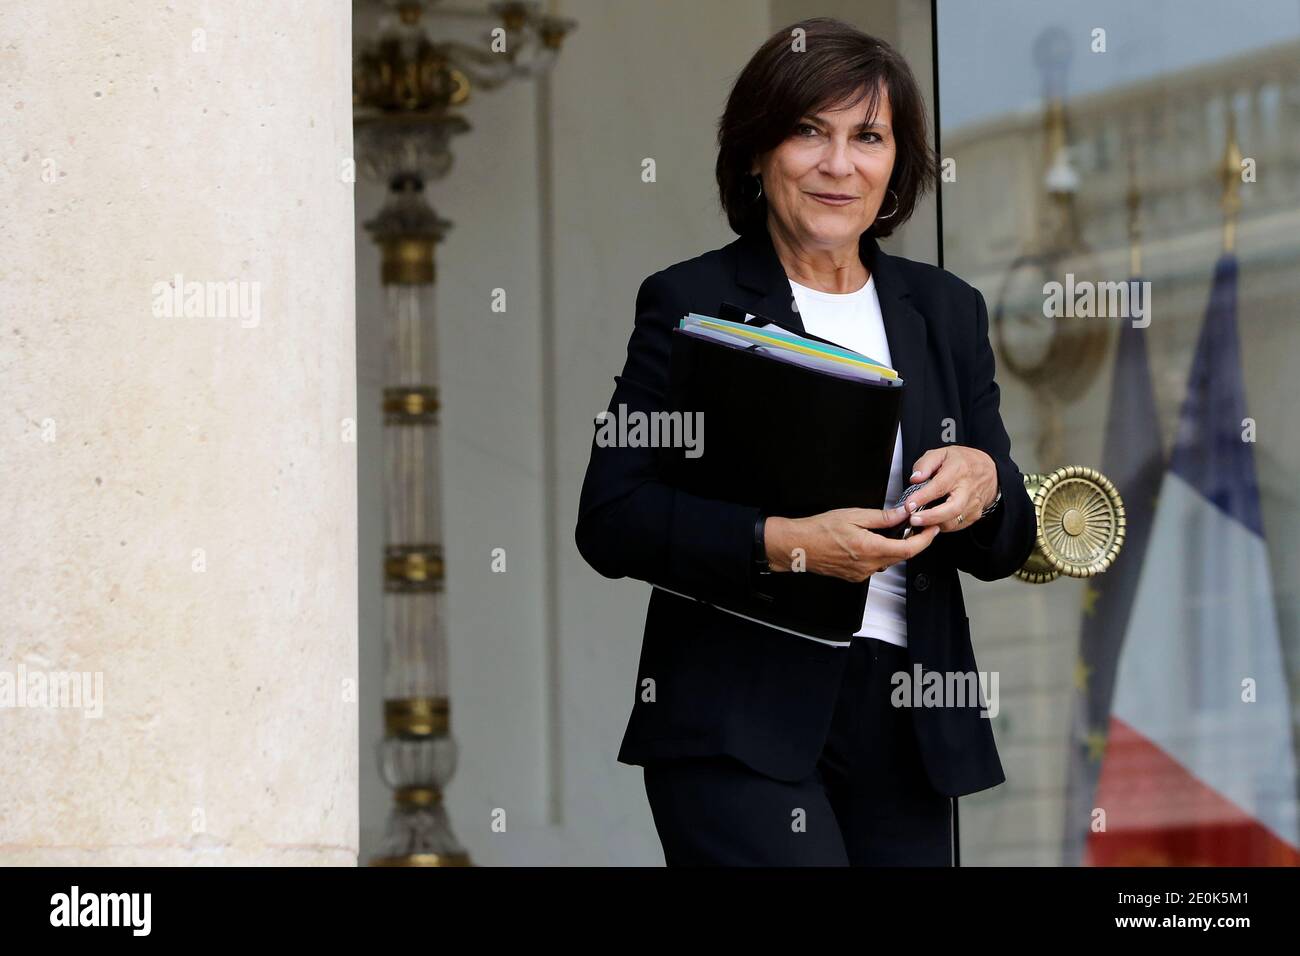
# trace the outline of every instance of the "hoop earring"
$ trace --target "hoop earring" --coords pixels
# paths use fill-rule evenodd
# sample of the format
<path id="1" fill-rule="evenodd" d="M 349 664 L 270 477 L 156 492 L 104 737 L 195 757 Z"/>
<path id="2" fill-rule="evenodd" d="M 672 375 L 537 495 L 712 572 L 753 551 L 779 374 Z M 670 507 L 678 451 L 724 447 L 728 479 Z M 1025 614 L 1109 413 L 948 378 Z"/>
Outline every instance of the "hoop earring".
<path id="1" fill-rule="evenodd" d="M 756 202 L 761 199 L 763 194 L 762 181 L 760 175 L 755 174 L 750 177 L 757 183 L 757 194 L 749 201 L 752 203 Z"/>
<path id="2" fill-rule="evenodd" d="M 877 216 L 876 221 L 892 218 L 899 211 L 900 202 L 897 193 L 891 189 L 887 189 L 887 193 L 893 193 L 895 197 L 895 209 L 887 216 Z"/>

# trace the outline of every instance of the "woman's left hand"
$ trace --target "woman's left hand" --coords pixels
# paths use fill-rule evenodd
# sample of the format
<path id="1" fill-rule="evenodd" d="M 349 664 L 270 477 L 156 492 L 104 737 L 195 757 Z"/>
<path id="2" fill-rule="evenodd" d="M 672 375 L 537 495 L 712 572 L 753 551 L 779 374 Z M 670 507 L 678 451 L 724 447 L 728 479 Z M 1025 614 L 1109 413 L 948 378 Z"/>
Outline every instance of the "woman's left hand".
<path id="1" fill-rule="evenodd" d="M 916 461 L 910 484 L 932 479 L 908 499 L 907 507 L 911 510 L 948 494 L 947 500 L 909 517 L 909 523 L 918 530 L 938 523 L 941 532 L 965 530 L 979 520 L 981 511 L 998 495 L 999 478 L 992 456 L 982 450 L 960 445 L 947 445 L 927 451 Z"/>

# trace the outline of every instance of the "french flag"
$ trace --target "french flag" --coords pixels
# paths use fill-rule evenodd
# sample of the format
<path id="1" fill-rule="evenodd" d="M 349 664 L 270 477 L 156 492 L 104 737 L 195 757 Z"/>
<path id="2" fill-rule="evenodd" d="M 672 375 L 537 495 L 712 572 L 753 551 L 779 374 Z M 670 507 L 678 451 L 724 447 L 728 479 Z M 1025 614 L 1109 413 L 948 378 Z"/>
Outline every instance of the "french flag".
<path id="1" fill-rule="evenodd" d="M 1077 691 L 1069 740 L 1069 758 L 1062 849 L 1062 864 L 1076 867 L 1085 861 L 1089 834 L 1094 824 L 1093 810 L 1106 746 L 1121 647 L 1137 593 L 1138 582 L 1151 537 L 1156 501 L 1167 465 L 1147 350 L 1147 329 L 1126 321 L 1120 327 L 1116 344 L 1101 469 L 1120 491 L 1126 510 L 1126 538 L 1113 566 L 1104 574 L 1088 579 L 1083 590 L 1083 610 L 1074 678 Z M 1142 277 L 1130 278 L 1132 289 L 1141 289 Z"/>
<path id="2" fill-rule="evenodd" d="M 1087 862 L 1092 865 L 1298 865 L 1297 776 L 1290 713 L 1290 696 L 1281 648 L 1253 454 L 1253 431 L 1247 417 L 1236 317 L 1238 264 L 1227 254 L 1218 263 L 1167 470 L 1163 476 L 1150 535 L 1120 651 L 1104 754 L 1087 841 Z"/>

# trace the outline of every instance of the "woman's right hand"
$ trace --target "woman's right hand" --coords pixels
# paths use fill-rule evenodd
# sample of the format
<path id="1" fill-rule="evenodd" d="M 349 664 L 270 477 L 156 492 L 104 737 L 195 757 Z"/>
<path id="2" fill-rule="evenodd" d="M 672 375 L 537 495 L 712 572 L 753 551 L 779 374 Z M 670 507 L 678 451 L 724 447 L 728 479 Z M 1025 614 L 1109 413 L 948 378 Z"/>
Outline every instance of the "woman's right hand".
<path id="1" fill-rule="evenodd" d="M 842 508 L 803 518 L 768 517 L 764 530 L 765 543 L 770 568 L 774 571 L 790 571 L 798 562 L 799 570 L 831 576 L 858 583 L 892 565 L 909 559 L 929 546 L 938 532 L 938 524 L 900 540 L 873 533 L 872 529 L 891 527 L 908 518 L 906 507 L 884 509 Z"/>

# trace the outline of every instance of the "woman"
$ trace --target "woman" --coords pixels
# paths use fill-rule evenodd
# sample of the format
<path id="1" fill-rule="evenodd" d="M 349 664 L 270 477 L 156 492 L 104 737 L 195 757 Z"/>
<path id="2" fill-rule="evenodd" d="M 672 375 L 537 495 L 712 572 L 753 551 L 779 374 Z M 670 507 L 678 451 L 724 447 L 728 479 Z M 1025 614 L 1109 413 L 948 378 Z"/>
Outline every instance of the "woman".
<path id="1" fill-rule="evenodd" d="M 635 325 L 608 413 L 665 410 L 671 330 L 687 311 L 716 315 L 724 301 L 799 333 L 812 333 L 891 364 L 906 381 L 886 503 L 896 502 L 907 484 L 926 482 L 901 508 L 847 508 L 803 518 L 762 515 L 739 487 L 734 501 L 700 499 L 660 481 L 653 448 L 592 446 L 575 535 L 581 554 L 602 576 L 633 577 L 652 583 L 633 709 L 618 760 L 643 766 L 647 793 L 668 864 L 791 865 L 950 865 L 955 862 L 956 797 L 997 785 L 1006 779 L 977 693 L 925 706 L 896 688 L 936 671 L 949 687 L 978 675 L 957 571 L 990 581 L 1013 573 L 1032 552 L 1037 523 L 1002 422 L 985 304 L 979 292 L 945 271 L 880 252 L 877 242 L 908 219 L 922 193 L 936 183 L 936 158 L 926 140 L 924 104 L 906 62 L 888 45 L 838 21 L 815 18 L 776 33 L 757 51 L 735 83 L 720 123 L 717 174 L 723 208 L 739 240 L 646 278 L 637 296 Z M 861 630 L 837 643 L 779 629 L 709 604 L 752 596 L 764 573 L 790 573 L 794 549 L 802 549 L 807 571 L 870 584 Z M 888 529 L 907 521 L 915 531 L 904 540 L 888 536 Z"/>

